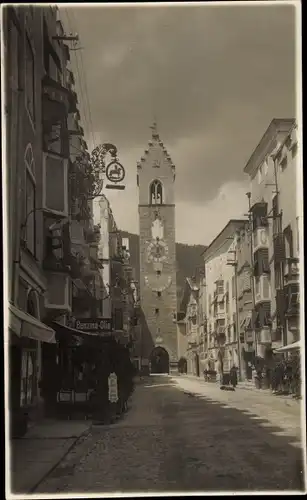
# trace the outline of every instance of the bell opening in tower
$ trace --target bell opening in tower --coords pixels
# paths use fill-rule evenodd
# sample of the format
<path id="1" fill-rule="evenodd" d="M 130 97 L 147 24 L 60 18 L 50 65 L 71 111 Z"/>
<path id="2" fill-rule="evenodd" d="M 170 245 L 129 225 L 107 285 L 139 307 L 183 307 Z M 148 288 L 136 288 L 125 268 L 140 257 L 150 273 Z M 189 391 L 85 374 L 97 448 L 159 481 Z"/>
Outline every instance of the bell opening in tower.
<path id="1" fill-rule="evenodd" d="M 155 180 L 151 183 L 150 188 L 150 204 L 153 205 L 162 205 L 163 203 L 163 189 L 162 184 L 159 180 Z"/>

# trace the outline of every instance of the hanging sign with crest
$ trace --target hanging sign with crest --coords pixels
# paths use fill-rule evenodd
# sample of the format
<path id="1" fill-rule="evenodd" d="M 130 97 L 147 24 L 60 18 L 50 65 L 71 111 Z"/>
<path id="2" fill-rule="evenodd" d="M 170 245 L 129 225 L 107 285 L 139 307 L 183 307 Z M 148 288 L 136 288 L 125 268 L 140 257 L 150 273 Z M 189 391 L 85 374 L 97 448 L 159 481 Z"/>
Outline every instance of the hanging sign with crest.
<path id="1" fill-rule="evenodd" d="M 113 184 L 108 184 L 106 187 L 110 189 L 125 189 L 125 185 L 119 184 L 120 183 L 124 180 L 125 176 L 125 170 L 121 163 L 120 164 L 118 160 L 114 160 L 108 164 L 106 168 L 106 175 L 107 179 Z"/>

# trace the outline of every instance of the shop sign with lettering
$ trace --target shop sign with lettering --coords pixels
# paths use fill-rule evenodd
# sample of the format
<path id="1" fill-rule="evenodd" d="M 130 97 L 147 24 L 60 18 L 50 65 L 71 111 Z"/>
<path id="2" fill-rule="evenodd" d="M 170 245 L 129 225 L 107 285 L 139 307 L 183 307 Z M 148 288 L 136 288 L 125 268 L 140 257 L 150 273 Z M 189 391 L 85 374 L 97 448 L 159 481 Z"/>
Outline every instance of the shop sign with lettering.
<path id="1" fill-rule="evenodd" d="M 75 329 L 86 332 L 99 333 L 110 333 L 112 330 L 112 322 L 111 318 L 79 318 L 81 319 L 76 319 L 74 327 Z"/>

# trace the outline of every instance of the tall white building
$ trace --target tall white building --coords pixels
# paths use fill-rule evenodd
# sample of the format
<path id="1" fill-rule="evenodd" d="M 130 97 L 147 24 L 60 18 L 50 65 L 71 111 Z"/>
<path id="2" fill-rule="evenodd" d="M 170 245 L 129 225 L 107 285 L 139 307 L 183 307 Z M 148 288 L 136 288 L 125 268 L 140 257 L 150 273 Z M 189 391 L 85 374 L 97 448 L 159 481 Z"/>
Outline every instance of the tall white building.
<path id="1" fill-rule="evenodd" d="M 243 171 L 249 175 L 250 180 L 251 202 L 250 211 L 252 223 L 253 237 L 252 245 L 253 252 L 254 295 L 255 301 L 254 322 L 256 334 L 256 354 L 264 359 L 272 349 L 291 343 L 299 339 L 299 226 L 298 192 L 302 196 L 302 187 L 297 184 L 298 166 L 297 162 L 298 154 L 297 127 L 294 119 L 273 119 L 247 163 Z"/>
<path id="2" fill-rule="evenodd" d="M 247 221 L 242 220 L 230 220 L 224 228 L 205 250 L 204 255 L 206 283 L 206 297 L 207 333 L 204 339 L 204 344 L 206 347 L 206 368 L 212 370 L 219 372 L 228 372 L 233 365 L 239 368 L 239 344 L 237 319 L 236 310 L 236 291 L 235 268 L 228 263 L 234 260 L 234 255 L 236 244 L 236 232 L 242 228 Z"/>

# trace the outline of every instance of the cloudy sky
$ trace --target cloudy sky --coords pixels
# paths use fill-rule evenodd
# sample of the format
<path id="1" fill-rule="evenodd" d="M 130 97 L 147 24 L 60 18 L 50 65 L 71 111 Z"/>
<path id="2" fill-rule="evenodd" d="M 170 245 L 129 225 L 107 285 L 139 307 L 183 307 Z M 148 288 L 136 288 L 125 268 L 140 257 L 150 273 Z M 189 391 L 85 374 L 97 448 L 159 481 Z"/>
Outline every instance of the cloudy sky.
<path id="1" fill-rule="evenodd" d="M 150 125 L 156 116 L 159 132 L 176 166 L 176 232 L 178 242 L 208 244 L 231 218 L 241 217 L 246 211 L 248 182 L 242 169 L 272 119 L 295 115 L 295 11 L 292 5 L 265 4 L 259 6 L 231 5 L 221 6 L 206 4 L 178 6 L 126 5 L 109 6 L 61 5 L 61 16 L 68 31 L 78 32 L 82 51 L 73 52 L 72 63 L 77 83 L 82 119 L 89 148 L 102 142 L 112 142 L 118 147 L 120 159 L 126 170 L 126 190 L 108 193 L 119 228 L 138 233 L 136 166 L 151 136 Z"/>

